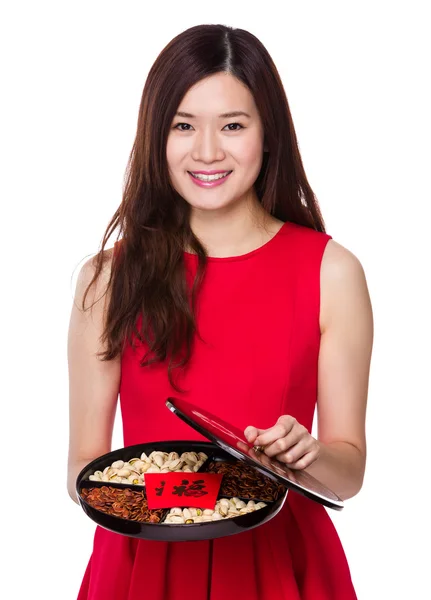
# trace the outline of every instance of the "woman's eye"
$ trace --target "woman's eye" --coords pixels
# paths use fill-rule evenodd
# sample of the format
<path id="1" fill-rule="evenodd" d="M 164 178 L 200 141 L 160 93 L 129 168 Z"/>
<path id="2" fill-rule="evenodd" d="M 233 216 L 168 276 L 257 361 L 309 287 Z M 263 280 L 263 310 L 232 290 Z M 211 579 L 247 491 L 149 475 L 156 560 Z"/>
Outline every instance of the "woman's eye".
<path id="1" fill-rule="evenodd" d="M 234 125 L 240 126 L 239 127 L 240 129 L 230 129 L 230 131 L 238 131 L 243 128 L 243 126 L 239 123 L 233 123 L 229 124 L 225 127 L 230 127 Z"/>
<path id="2" fill-rule="evenodd" d="M 177 128 L 181 130 L 182 131 L 188 131 L 186 128 L 186 130 L 179 127 L 180 126 L 184 125 L 189 126 L 190 126 L 189 124 L 185 123 L 179 123 L 173 127 L 175 128 L 173 129 L 177 129 Z"/>
<path id="3" fill-rule="evenodd" d="M 185 129 L 181 126 L 191 127 L 189 124 L 185 123 L 179 123 L 174 126 L 174 129 L 178 129 L 181 131 L 189 131 L 189 129 Z M 240 128 L 238 129 L 229 129 L 229 131 L 238 131 L 244 127 L 239 123 L 231 123 L 227 125 L 224 127 L 229 127 L 229 128 L 233 126 L 237 126 Z"/>

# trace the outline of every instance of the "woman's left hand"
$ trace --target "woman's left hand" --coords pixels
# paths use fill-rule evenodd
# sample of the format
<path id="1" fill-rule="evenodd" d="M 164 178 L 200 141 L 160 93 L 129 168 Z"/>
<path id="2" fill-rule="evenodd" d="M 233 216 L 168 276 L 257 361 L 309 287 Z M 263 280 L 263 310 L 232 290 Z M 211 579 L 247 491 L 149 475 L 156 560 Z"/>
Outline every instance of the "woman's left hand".
<path id="1" fill-rule="evenodd" d="M 244 433 L 247 441 L 255 446 L 264 446 L 264 452 L 267 456 L 272 457 L 286 464 L 291 468 L 301 470 L 306 468 L 316 461 L 320 453 L 320 446 L 318 441 L 293 417 L 289 415 L 282 415 L 274 426 L 265 430 L 250 426 L 245 429 Z"/>

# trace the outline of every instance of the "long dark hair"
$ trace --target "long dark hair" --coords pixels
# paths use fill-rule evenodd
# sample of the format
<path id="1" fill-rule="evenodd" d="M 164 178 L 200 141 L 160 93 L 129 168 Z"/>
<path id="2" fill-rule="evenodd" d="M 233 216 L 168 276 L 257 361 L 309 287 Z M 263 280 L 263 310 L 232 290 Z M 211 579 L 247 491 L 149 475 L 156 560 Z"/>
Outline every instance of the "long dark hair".
<path id="1" fill-rule="evenodd" d="M 268 152 L 264 154 L 262 167 L 254 186 L 259 200 L 266 211 L 282 221 L 289 221 L 323 232 L 325 228 L 317 201 L 305 175 L 289 106 L 279 74 L 269 54 L 261 42 L 246 30 L 216 24 L 193 26 L 175 37 L 159 54 L 148 75 L 143 91 L 139 112 L 136 136 L 128 162 L 122 201 L 104 233 L 101 249 L 93 259 L 95 268 L 94 276 L 86 290 L 81 307 L 85 310 L 85 299 L 92 285 L 98 278 L 107 259 L 106 242 L 118 227 L 118 238 L 123 237 L 112 260 L 111 275 L 105 291 L 110 294 L 102 340 L 106 350 L 98 355 L 103 360 L 111 360 L 124 350 L 126 344 L 138 339 L 147 350 L 140 364 L 144 366 L 156 361 L 167 361 L 169 380 L 178 390 L 172 376 L 172 368 L 185 366 L 191 356 L 193 336 L 197 331 L 195 317 L 196 299 L 206 266 L 206 251 L 192 231 L 189 223 L 190 207 L 169 182 L 166 154 L 167 138 L 176 110 L 189 88 L 204 78 L 220 72 L 228 72 L 248 87 L 253 96 L 261 118 Z M 188 247 L 198 255 L 197 275 L 190 290 L 186 282 L 183 250 Z"/>

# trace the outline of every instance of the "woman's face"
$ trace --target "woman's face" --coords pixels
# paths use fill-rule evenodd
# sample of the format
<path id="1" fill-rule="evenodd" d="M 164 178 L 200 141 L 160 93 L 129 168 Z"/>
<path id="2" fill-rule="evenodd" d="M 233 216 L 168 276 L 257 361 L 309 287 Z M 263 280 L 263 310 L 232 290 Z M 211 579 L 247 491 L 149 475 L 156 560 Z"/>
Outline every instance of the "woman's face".
<path id="1" fill-rule="evenodd" d="M 177 113 L 188 113 L 174 116 L 167 142 L 167 159 L 171 183 L 179 194 L 197 211 L 219 210 L 228 208 L 250 197 L 250 191 L 259 174 L 262 163 L 264 134 L 261 121 L 253 97 L 248 88 L 231 75 L 224 73 L 218 73 L 204 79 L 190 88 L 178 107 Z M 190 173 L 197 171 L 233 171 L 218 185 L 199 186 Z M 231 116 L 221 116 L 225 114 L 239 111 L 246 114 Z"/>

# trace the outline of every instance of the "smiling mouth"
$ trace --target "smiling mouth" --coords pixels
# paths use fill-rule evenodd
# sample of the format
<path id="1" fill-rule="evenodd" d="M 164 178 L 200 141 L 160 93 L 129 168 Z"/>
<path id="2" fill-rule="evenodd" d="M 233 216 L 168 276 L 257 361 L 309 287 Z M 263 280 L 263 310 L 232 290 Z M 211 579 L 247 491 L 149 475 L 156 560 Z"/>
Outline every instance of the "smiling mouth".
<path id="1" fill-rule="evenodd" d="M 220 173 L 213 175 L 196 174 L 192 172 L 188 171 L 189 174 L 196 179 L 206 182 L 215 181 L 223 178 L 227 176 L 233 172 L 232 169 L 231 171 L 227 171 L 223 173 Z"/>

